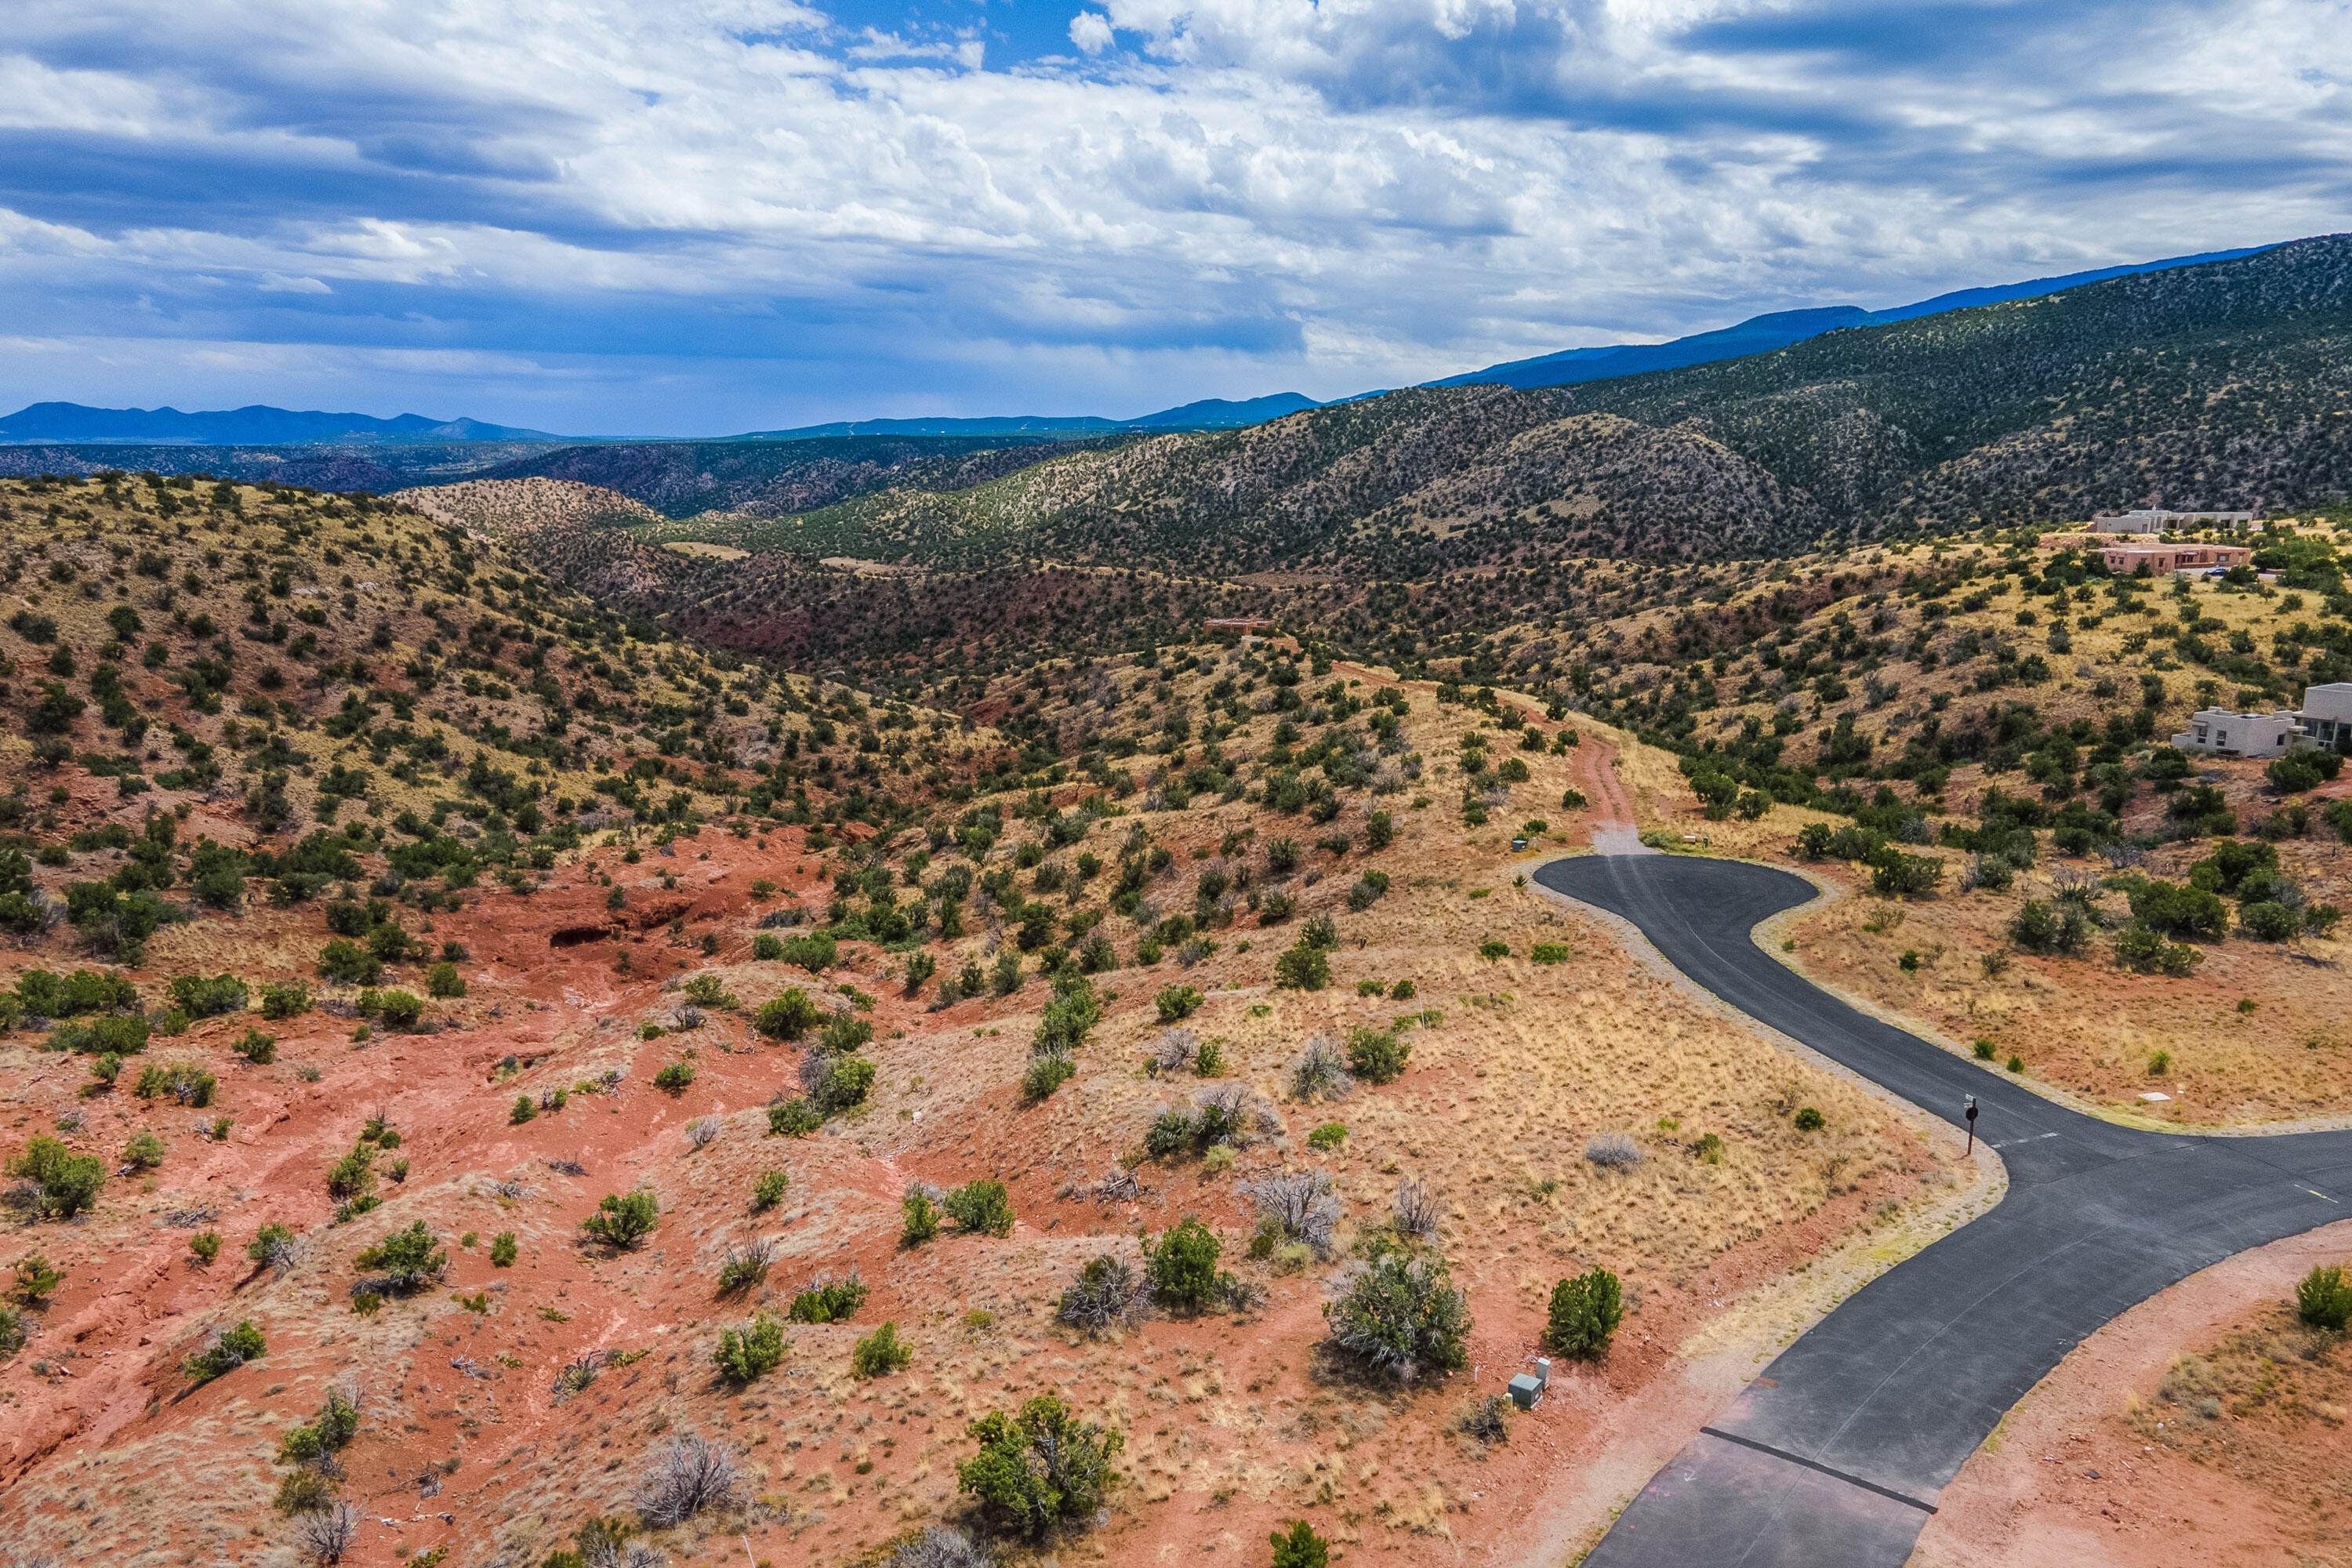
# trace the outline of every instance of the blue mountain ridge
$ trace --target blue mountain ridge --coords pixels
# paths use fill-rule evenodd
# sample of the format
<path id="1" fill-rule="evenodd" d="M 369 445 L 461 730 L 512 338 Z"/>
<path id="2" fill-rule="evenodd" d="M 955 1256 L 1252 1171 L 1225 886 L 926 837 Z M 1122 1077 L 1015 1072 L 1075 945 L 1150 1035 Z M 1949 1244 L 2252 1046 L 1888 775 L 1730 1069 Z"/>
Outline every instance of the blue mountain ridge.
<path id="1" fill-rule="evenodd" d="M 1586 383 L 1772 352 L 1830 331 L 1896 322 L 1941 312 L 2041 296 L 2105 279 L 2241 258 L 2271 247 L 2252 247 L 2106 268 L 2010 284 L 1963 289 L 1875 311 L 1847 304 L 1777 311 L 1662 343 L 1590 345 L 1501 363 L 1419 384 L 1435 387 L 1498 384 L 1526 389 Z M 219 445 L 316 445 L 377 442 L 538 441 L 583 439 L 462 418 L 444 423 L 409 413 L 385 419 L 351 413 L 299 412 L 256 405 L 231 411 L 184 413 L 175 409 L 100 409 L 66 402 L 43 402 L 0 419 L 0 443 L 173 443 Z M 1244 400 L 1206 399 L 1123 420 L 1089 415 L 877 419 L 751 432 L 726 439 L 776 441 L 860 436 L 992 436 L 1063 437 L 1156 430 L 1236 429 L 1325 405 L 1287 391 Z M 1349 402 L 1381 395 L 1384 387 L 1332 401 Z"/>
<path id="2" fill-rule="evenodd" d="M 1958 290 L 1910 304 L 1873 311 L 1848 305 L 1765 313 L 1728 327 L 1656 344 L 1580 348 L 1499 364 L 1424 384 L 1433 386 L 1504 384 L 1524 389 L 1582 383 L 1771 352 L 1832 330 L 1896 322 L 1947 311 L 2042 296 L 2108 279 L 2235 258 L 2269 247 L 2256 247 L 2107 268 L 2005 285 Z"/>
<path id="3" fill-rule="evenodd" d="M 173 409 L 100 409 L 66 402 L 43 402 L 0 418 L 0 443 L 126 443 L 226 445 L 281 445 L 393 441 L 497 441 L 560 439 L 544 432 L 464 419 L 440 421 L 410 413 L 384 419 L 358 414 L 286 410 L 267 405 L 249 405 L 236 410 L 187 413 Z"/>

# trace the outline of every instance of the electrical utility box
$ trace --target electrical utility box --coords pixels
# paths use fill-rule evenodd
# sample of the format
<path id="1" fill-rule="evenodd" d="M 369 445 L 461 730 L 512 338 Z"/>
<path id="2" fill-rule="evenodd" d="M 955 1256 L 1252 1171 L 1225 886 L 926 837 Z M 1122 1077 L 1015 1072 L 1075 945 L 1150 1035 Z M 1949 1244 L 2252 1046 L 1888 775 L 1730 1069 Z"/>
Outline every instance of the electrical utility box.
<path id="1" fill-rule="evenodd" d="M 1535 1363 L 1538 1371 L 1534 1373 L 1522 1373 L 1513 1378 L 1508 1384 L 1508 1393 L 1515 1405 L 1521 1410 L 1531 1410 L 1539 1404 L 1548 1387 L 1550 1364 L 1549 1360 L 1538 1359 Z"/>

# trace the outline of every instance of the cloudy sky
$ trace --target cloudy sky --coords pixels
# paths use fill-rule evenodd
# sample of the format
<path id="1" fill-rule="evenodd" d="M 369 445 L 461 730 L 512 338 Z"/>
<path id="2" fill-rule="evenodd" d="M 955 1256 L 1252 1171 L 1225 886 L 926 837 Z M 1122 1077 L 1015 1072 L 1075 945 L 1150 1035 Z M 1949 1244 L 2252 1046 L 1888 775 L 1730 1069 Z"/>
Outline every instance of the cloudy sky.
<path id="1" fill-rule="evenodd" d="M 1142 412 L 1192 398 L 1294 390 L 1326 398 L 1582 343 L 1654 341 L 1799 304 L 1893 305 L 1952 289 L 2352 228 L 2352 6 L 2338 0 L 1934 0 L 1906 6 L 1818 0 L 11 0 L 0 38 L 0 408 L 38 399 L 195 408 L 248 404 L 483 418 L 583 434 L 712 434 L 881 415 Z"/>

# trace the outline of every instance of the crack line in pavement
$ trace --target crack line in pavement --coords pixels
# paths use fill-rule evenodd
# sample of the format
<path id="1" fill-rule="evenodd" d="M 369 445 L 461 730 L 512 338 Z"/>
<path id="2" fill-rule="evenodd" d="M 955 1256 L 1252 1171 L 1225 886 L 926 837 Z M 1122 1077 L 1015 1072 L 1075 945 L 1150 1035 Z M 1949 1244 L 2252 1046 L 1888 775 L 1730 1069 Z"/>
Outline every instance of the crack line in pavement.
<path id="1" fill-rule="evenodd" d="M 1939 1511 L 1935 1505 L 1899 1491 L 1786 1450 L 1711 1426 L 1702 1426 L 1701 1435 L 1715 1437 L 1802 1467 L 1932 1515 Z"/>

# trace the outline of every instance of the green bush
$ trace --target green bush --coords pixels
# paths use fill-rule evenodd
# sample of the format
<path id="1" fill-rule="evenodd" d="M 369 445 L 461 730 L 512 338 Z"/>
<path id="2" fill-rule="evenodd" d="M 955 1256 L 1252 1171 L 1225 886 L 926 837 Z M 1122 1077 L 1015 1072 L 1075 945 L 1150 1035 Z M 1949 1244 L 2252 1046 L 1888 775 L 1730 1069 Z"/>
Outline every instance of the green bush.
<path id="1" fill-rule="evenodd" d="M 863 1378 L 877 1377 L 905 1369 L 912 1361 L 913 1348 L 899 1337 L 894 1321 L 886 1321 L 871 1334 L 856 1341 L 853 1348 L 852 1367 L 854 1375 Z"/>
<path id="2" fill-rule="evenodd" d="M 1376 1084 L 1391 1082 L 1404 1070 L 1412 1048 L 1395 1034 L 1360 1026 L 1350 1030 L 1348 1047 L 1349 1068 L 1360 1078 Z"/>
<path id="3" fill-rule="evenodd" d="M 1269 1537 L 1273 1549 L 1271 1568 L 1328 1568 L 1328 1543 L 1317 1533 L 1306 1520 L 1293 1521 L 1288 1531 L 1276 1531 Z"/>
<path id="4" fill-rule="evenodd" d="M 782 958 L 786 962 L 807 970 L 811 973 L 820 973 L 837 961 L 837 943 L 832 935 L 821 933 L 789 939 L 782 943 Z"/>
<path id="5" fill-rule="evenodd" d="M 1160 989 L 1155 999 L 1159 1022 L 1164 1025 L 1175 1023 L 1192 1016 L 1205 999 L 1197 988 L 1187 985 L 1171 985 Z"/>
<path id="6" fill-rule="evenodd" d="M 50 1049 L 75 1051 L 88 1054 L 125 1056 L 143 1053 L 154 1032 L 149 1020 L 140 1015 L 100 1016 L 85 1023 L 70 1021 L 59 1025 L 50 1037 L 48 1044 Z"/>
<path id="7" fill-rule="evenodd" d="M 1327 1151 L 1339 1146 L 1345 1142 L 1349 1132 L 1346 1124 L 1336 1121 L 1319 1125 L 1309 1133 L 1307 1141 L 1311 1148 L 1320 1151 Z"/>
<path id="8" fill-rule="evenodd" d="M 2352 1322 L 2352 1279 L 2347 1279 L 2345 1268 L 2339 1265 L 2315 1267 L 2296 1287 L 2296 1310 L 2301 1321 L 2315 1328 L 2340 1331 Z"/>
<path id="9" fill-rule="evenodd" d="M 1197 1077 L 1210 1079 L 1220 1077 L 1225 1069 L 1225 1062 L 1223 1040 L 1212 1039 L 1202 1044 L 1195 1056 L 1194 1069 Z"/>
<path id="10" fill-rule="evenodd" d="M 321 977 L 349 984 L 373 986 L 381 982 L 383 963 L 350 941 L 339 939 L 329 942 L 321 952 L 318 972 Z"/>
<path id="11" fill-rule="evenodd" d="M 509 1121 L 510 1125 L 520 1125 L 535 1119 L 538 1113 L 536 1102 L 531 1095 L 526 1093 L 519 1096 L 510 1110 Z"/>
<path id="12" fill-rule="evenodd" d="M 772 1209 L 781 1203 L 789 1187 L 789 1177 L 782 1169 L 772 1168 L 761 1173 L 754 1180 L 752 1206 L 756 1212 Z"/>
<path id="13" fill-rule="evenodd" d="M 1075 1067 L 1066 1055 L 1052 1054 L 1034 1058 L 1024 1073 L 1021 1082 L 1023 1096 L 1033 1103 L 1047 1099 L 1075 1074 Z"/>
<path id="14" fill-rule="evenodd" d="M 1222 1248 L 1216 1237 L 1198 1217 L 1187 1216 L 1155 1241 L 1146 1238 L 1141 1244 L 1145 1260 L 1145 1280 L 1158 1304 L 1174 1310 L 1200 1311 L 1218 1296 L 1218 1264 Z"/>
<path id="15" fill-rule="evenodd" d="M 1801 1108 L 1794 1113 L 1792 1123 L 1796 1130 L 1802 1131 L 1819 1131 L 1825 1126 L 1825 1119 L 1818 1109 L 1809 1106 Z"/>
<path id="16" fill-rule="evenodd" d="M 640 1188 L 625 1196 L 609 1194 L 600 1202 L 599 1212 L 582 1220 L 580 1227 L 594 1240 L 617 1248 L 631 1248 L 658 1226 L 659 1211 L 656 1196 L 651 1190 Z"/>
<path id="17" fill-rule="evenodd" d="M 2135 921 L 2117 933 L 2114 946 L 2117 963 L 2126 970 L 2144 973 L 2159 973 L 2174 977 L 2187 976 L 2203 958 L 2202 951 L 2184 943 L 2168 943 L 2160 933 Z"/>
<path id="18" fill-rule="evenodd" d="M 1277 987 L 1314 992 L 1326 988 L 1331 984 L 1331 971 L 1325 951 L 1302 942 L 1281 954 L 1276 964 L 1276 984 Z"/>
<path id="19" fill-rule="evenodd" d="M 1016 1219 L 1005 1185 L 998 1180 L 977 1179 L 945 1194 L 940 1206 L 966 1233 L 987 1234 L 1000 1238 L 1010 1236 Z"/>
<path id="20" fill-rule="evenodd" d="M 308 983 L 299 979 L 282 984 L 264 984 L 260 988 L 260 1012 L 265 1021 L 282 1021 L 298 1016 L 306 1012 L 311 1004 Z"/>
<path id="21" fill-rule="evenodd" d="M 813 1101 L 805 1098 L 796 1098 L 767 1107 L 770 1136 L 805 1136 L 817 1131 L 824 1125 L 824 1116 Z"/>
<path id="22" fill-rule="evenodd" d="M 1477 956 L 1483 960 L 1491 963 L 1497 962 L 1510 955 L 1510 948 L 1507 942 L 1490 940 L 1480 944 L 1477 950 Z"/>
<path id="23" fill-rule="evenodd" d="M 490 1258 L 494 1267 L 505 1268 L 513 1266 L 519 1255 L 519 1245 L 516 1234 L 510 1230 L 496 1234 L 493 1239 L 490 1253 Z"/>
<path id="24" fill-rule="evenodd" d="M 184 1105 L 201 1108 L 211 1104 L 216 1086 L 216 1076 L 188 1062 L 144 1068 L 133 1093 L 143 1099 L 171 1098 Z"/>
<path id="25" fill-rule="evenodd" d="M 1041 1395 L 1027 1401 L 1013 1417 L 995 1411 L 970 1425 L 969 1434 L 982 1445 L 980 1453 L 958 1465 L 959 1490 L 974 1495 L 996 1523 L 1040 1541 L 1062 1522 L 1086 1520 L 1095 1513 L 1115 1475 L 1113 1461 L 1125 1445 L 1120 1432 L 1079 1421 L 1066 1405 L 1053 1395 Z"/>
<path id="26" fill-rule="evenodd" d="M 695 1079 L 695 1069 L 692 1064 L 677 1059 L 667 1064 L 657 1072 L 653 1080 L 656 1088 L 674 1098 L 680 1097 Z"/>
<path id="27" fill-rule="evenodd" d="M 187 1357 L 183 1363 L 183 1373 L 201 1383 L 210 1381 L 267 1354 L 266 1342 L 261 1333 L 247 1321 L 241 1321 L 236 1327 L 221 1333 L 205 1349 Z"/>
<path id="28" fill-rule="evenodd" d="M 859 1049 L 872 1041 L 874 1028 L 870 1020 L 859 1017 L 850 1011 L 834 1013 L 826 1021 L 818 1037 L 819 1047 L 831 1053 L 843 1054 Z"/>
<path id="29" fill-rule="evenodd" d="M 900 1240 L 902 1246 L 911 1247 L 925 1244 L 938 1237 L 940 1211 L 919 1187 L 911 1187 L 902 1200 L 903 1226 Z"/>
<path id="30" fill-rule="evenodd" d="M 2283 942 L 2300 934 L 2303 928 L 2303 919 L 2294 911 L 2275 901 L 2260 901 L 2243 904 L 2239 910 L 2240 922 L 2246 932 L 2257 940 L 2266 942 Z"/>
<path id="31" fill-rule="evenodd" d="M 1550 1298 L 1545 1338 L 1546 1344 L 1558 1354 L 1584 1359 L 1599 1359 L 1606 1355 L 1612 1337 L 1622 1321 L 1623 1311 L 1621 1286 L 1617 1275 L 1597 1267 L 1583 1276 L 1559 1280 Z"/>
<path id="32" fill-rule="evenodd" d="M 794 1297 L 789 1308 L 789 1321 L 815 1324 L 847 1321 L 860 1309 L 870 1291 L 855 1270 L 842 1280 L 820 1280 Z"/>
<path id="33" fill-rule="evenodd" d="M 242 1011 L 247 1005 L 249 994 L 243 983 L 225 973 L 208 979 L 192 975 L 178 976 L 169 982 L 165 991 L 173 1005 L 194 1019 Z"/>
<path id="34" fill-rule="evenodd" d="M 821 1021 L 821 1012 L 800 987 L 787 989 L 781 996 L 762 1005 L 755 1016 L 754 1026 L 763 1036 L 781 1040 L 798 1040 Z"/>
<path id="35" fill-rule="evenodd" d="M 346 1199 L 362 1195 L 373 1189 L 375 1178 L 372 1170 L 376 1150 L 360 1144 L 331 1167 L 326 1179 L 327 1191 L 332 1198 Z"/>
<path id="36" fill-rule="evenodd" d="M 266 1066 L 274 1063 L 277 1037 L 249 1027 L 241 1038 L 231 1047 L 232 1050 L 254 1065 Z"/>
<path id="37" fill-rule="evenodd" d="M 1424 1368 L 1454 1369 L 1465 1361 L 1464 1340 L 1471 1326 L 1465 1292 L 1451 1286 L 1448 1269 L 1441 1258 L 1409 1258 L 1402 1252 L 1386 1252 L 1364 1266 L 1326 1313 L 1332 1342 L 1377 1373 L 1408 1381 Z"/>
<path id="38" fill-rule="evenodd" d="M 165 1161 L 167 1151 L 161 1139 L 151 1130 L 142 1130 L 127 1140 L 121 1154 L 122 1164 L 135 1172 L 159 1168 Z"/>
<path id="39" fill-rule="evenodd" d="M 406 1228 L 389 1232 L 373 1246 L 357 1252 L 353 1260 L 358 1268 L 383 1271 L 384 1286 L 395 1292 L 407 1292 L 445 1273 L 449 1256 L 420 1218 Z"/>
<path id="40" fill-rule="evenodd" d="M 877 1074 L 874 1063 L 854 1057 L 845 1057 L 835 1060 L 828 1067 L 814 1096 L 815 1108 L 824 1115 L 830 1116 L 853 1109 L 866 1100 Z"/>
<path id="41" fill-rule="evenodd" d="M 739 1384 L 750 1384 L 780 1365 L 789 1349 L 781 1322 L 771 1314 L 760 1311 L 739 1329 L 723 1330 L 713 1357 L 721 1377 Z"/>
<path id="42" fill-rule="evenodd" d="M 772 933 L 761 932 L 754 935 L 752 942 L 752 955 L 755 960 L 773 962 L 782 958 L 783 951 L 782 942 Z"/>
<path id="43" fill-rule="evenodd" d="M 426 980 L 428 994 L 438 1000 L 462 997 L 467 994 L 467 984 L 453 963 L 443 962 L 431 966 L 427 973 Z"/>

